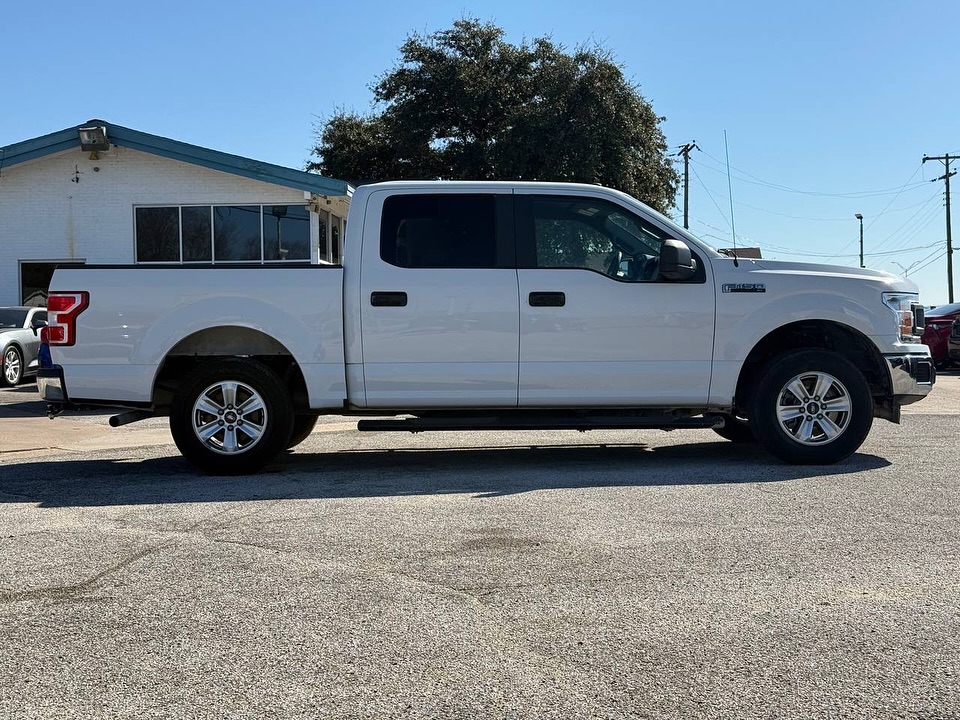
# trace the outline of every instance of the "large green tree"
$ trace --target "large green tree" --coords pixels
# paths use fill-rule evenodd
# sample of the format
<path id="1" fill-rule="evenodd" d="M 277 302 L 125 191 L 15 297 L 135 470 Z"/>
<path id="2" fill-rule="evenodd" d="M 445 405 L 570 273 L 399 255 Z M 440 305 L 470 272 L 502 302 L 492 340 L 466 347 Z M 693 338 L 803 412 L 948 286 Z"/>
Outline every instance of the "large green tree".
<path id="1" fill-rule="evenodd" d="M 678 175 L 667 153 L 666 139 L 660 127 L 662 120 L 635 86 L 624 77 L 621 66 L 603 48 L 579 48 L 570 54 L 546 37 L 516 45 L 505 42 L 503 29 L 471 18 L 455 22 L 452 28 L 424 36 L 412 34 L 401 47 L 401 61 L 374 84 L 374 112 L 368 115 L 339 111 L 321 129 L 308 168 L 326 175 L 364 182 L 397 179 L 470 179 L 563 181 L 596 183 L 620 189 L 665 212 L 673 203 Z"/>

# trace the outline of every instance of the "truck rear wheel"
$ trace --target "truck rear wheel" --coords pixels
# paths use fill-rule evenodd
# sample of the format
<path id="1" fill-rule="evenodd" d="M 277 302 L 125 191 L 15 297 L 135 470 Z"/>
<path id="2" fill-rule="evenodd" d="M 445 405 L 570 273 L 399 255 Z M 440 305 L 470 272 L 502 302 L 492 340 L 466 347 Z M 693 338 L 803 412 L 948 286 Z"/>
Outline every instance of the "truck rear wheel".
<path id="1" fill-rule="evenodd" d="M 202 365 L 189 374 L 176 394 L 171 408 L 170 427 L 176 445 L 186 459 L 201 470 L 211 474 L 230 475 L 254 472 L 270 461 L 285 448 L 290 438 L 294 422 L 293 408 L 289 393 L 279 379 L 268 367 L 254 360 L 229 358 Z"/>
<path id="2" fill-rule="evenodd" d="M 846 458 L 860 447 L 870 430 L 873 417 L 873 401 L 868 384 L 859 369 L 843 357 L 829 350 L 795 350 L 775 360 L 762 374 L 756 388 L 751 416 L 751 427 L 760 442 L 772 453 L 787 462 L 795 464 L 830 464 Z"/>

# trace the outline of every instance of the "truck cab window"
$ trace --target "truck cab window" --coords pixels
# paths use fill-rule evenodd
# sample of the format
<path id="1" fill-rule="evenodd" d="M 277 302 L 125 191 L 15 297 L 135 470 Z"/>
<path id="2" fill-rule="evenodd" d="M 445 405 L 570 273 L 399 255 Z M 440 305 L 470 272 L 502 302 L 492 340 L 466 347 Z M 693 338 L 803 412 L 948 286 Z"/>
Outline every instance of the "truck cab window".
<path id="1" fill-rule="evenodd" d="M 530 198 L 537 268 L 567 268 L 588 269 L 622 281 L 633 282 L 650 282 L 659 279 L 658 265 L 660 249 L 667 235 L 618 205 L 593 198 L 565 196 L 535 196 Z"/>
<path id="2" fill-rule="evenodd" d="M 425 195 L 396 195 L 386 199 L 383 208 L 380 239 L 381 257 L 386 263 L 405 268 L 496 268 L 496 225 L 495 197 L 491 194 L 429 194 Z"/>

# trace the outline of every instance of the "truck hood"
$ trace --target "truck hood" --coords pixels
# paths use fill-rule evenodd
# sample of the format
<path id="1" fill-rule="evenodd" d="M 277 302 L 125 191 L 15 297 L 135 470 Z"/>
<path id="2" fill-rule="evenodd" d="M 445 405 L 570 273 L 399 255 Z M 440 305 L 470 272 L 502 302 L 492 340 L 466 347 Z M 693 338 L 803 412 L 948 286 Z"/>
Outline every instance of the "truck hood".
<path id="1" fill-rule="evenodd" d="M 827 278 L 841 278 L 872 282 L 889 290 L 896 291 L 918 293 L 918 287 L 914 282 L 900 276 L 884 271 L 846 266 L 758 259 L 749 261 L 754 265 L 754 270 L 766 273 Z M 738 261 L 743 264 L 745 260 Z"/>

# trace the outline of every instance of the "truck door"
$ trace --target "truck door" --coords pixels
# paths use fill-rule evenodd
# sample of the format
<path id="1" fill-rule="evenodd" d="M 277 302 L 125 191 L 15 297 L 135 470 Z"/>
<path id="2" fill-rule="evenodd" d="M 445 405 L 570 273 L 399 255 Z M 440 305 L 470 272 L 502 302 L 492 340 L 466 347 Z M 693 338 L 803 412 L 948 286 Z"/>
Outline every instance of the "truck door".
<path id="1" fill-rule="evenodd" d="M 519 406 L 523 407 L 567 405 L 592 407 L 641 406 L 703 406 L 709 397 L 715 318 L 715 298 L 712 275 L 699 258 L 696 277 L 683 281 L 670 281 L 658 276 L 658 249 L 671 234 L 635 209 L 608 199 L 556 192 L 544 196 L 520 189 L 516 190 L 517 237 L 521 310 Z"/>
<path id="2" fill-rule="evenodd" d="M 422 190 L 386 190 L 370 195 L 364 219 L 360 290 L 363 375 L 367 407 L 387 408 L 462 407 L 513 407 L 517 405 L 519 362 L 519 301 L 511 189 L 474 193 L 448 188 L 426 192 Z"/>

